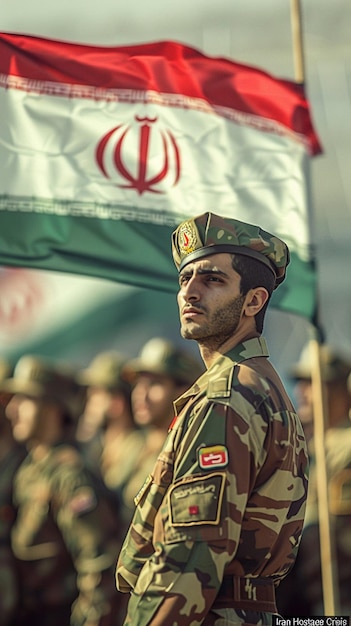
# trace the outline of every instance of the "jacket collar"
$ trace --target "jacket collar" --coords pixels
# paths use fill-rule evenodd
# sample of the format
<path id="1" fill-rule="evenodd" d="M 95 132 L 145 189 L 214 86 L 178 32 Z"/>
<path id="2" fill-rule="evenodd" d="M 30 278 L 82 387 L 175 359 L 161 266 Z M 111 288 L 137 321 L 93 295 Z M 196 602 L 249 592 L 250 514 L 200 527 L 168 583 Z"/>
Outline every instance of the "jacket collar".
<path id="1" fill-rule="evenodd" d="M 207 390 L 209 383 L 209 379 L 216 375 L 217 372 L 232 369 L 233 365 L 255 357 L 269 357 L 269 352 L 265 338 L 261 336 L 257 336 L 248 338 L 233 348 L 225 354 L 219 356 L 207 371 L 203 373 L 199 379 L 181 396 L 174 402 L 174 406 L 178 414 L 189 398 Z"/>

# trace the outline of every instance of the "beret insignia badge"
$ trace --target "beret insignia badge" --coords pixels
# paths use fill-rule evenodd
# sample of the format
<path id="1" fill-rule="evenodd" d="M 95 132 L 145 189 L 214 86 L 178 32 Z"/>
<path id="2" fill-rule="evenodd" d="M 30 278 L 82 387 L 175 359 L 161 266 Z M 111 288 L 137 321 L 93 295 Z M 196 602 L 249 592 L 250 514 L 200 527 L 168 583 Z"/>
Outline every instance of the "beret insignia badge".
<path id="1" fill-rule="evenodd" d="M 198 233 L 193 221 L 186 221 L 180 226 L 178 234 L 178 240 L 179 250 L 184 254 L 189 254 L 199 247 L 199 244 L 202 245 L 199 239 Z"/>

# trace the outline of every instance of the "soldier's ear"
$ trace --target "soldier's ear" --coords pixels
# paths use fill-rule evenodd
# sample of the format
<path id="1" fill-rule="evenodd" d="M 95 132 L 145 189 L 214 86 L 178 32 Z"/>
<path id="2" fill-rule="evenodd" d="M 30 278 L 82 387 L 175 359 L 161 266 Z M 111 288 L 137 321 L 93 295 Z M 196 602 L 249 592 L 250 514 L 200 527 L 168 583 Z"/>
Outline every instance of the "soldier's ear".
<path id="1" fill-rule="evenodd" d="M 267 290 L 263 287 L 257 287 L 249 290 L 245 297 L 243 308 L 243 312 L 249 317 L 253 317 L 257 315 L 267 302 L 269 298 L 269 294 Z"/>

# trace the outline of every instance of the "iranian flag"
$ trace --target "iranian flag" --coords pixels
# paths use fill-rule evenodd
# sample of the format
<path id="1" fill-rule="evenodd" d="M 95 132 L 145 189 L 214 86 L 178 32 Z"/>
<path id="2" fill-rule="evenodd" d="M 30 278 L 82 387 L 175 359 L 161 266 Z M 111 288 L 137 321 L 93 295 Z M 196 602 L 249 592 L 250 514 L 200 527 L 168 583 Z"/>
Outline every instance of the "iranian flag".
<path id="1" fill-rule="evenodd" d="M 211 58 L 194 49 L 176 42 L 160 42 L 120 47 L 97 47 L 16 34 L 1 33 L 0 41 L 0 264 L 90 275 L 137 286 L 172 292 L 177 290 L 177 274 L 171 257 L 170 234 L 181 220 L 208 211 L 256 224 L 284 239 L 290 248 L 292 258 L 286 281 L 274 295 L 273 306 L 313 319 L 315 307 L 316 280 L 310 236 L 309 198 L 307 173 L 309 158 L 320 151 L 303 88 L 293 82 L 278 79 L 263 71 L 223 58 Z"/>

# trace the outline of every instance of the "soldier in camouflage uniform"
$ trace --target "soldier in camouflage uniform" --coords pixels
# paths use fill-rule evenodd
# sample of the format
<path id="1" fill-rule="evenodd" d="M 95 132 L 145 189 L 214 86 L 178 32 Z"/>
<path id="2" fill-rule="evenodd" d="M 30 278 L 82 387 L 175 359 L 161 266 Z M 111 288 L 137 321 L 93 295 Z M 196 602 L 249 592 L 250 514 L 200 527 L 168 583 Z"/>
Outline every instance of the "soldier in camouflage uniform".
<path id="1" fill-rule="evenodd" d="M 95 472 L 102 474 L 104 480 L 111 489 L 118 487 L 123 478 L 125 462 L 138 453 L 143 444 L 143 437 L 136 427 L 133 416 L 131 404 L 131 385 L 124 375 L 124 368 L 127 361 L 118 351 L 106 351 L 96 355 L 88 366 L 77 374 L 78 382 L 87 388 L 87 397 L 83 413 L 79 419 L 76 435 L 79 446 L 83 451 Z M 90 443 L 94 449 L 91 455 L 90 448 Z"/>
<path id="2" fill-rule="evenodd" d="M 114 586 L 115 555 L 118 548 L 118 520 L 86 471 L 77 449 L 68 442 L 74 420 L 82 404 L 81 393 L 72 376 L 64 369 L 36 357 L 27 355 L 21 358 L 16 365 L 13 377 L 2 382 L 1 386 L 3 390 L 14 394 L 7 407 L 15 438 L 26 443 L 28 454 L 16 473 L 14 484 L 14 501 L 18 511 L 17 518 L 12 530 L 12 548 L 19 562 L 21 590 L 21 613 L 15 626 L 119 626 L 122 617 L 118 612 L 122 605 L 121 598 Z"/>
<path id="3" fill-rule="evenodd" d="M 321 373 L 325 396 L 326 429 L 325 436 L 325 458 L 327 475 L 331 532 L 335 553 L 335 571 L 337 615 L 351 616 L 350 582 L 351 578 L 351 391 L 351 362 L 344 355 L 338 354 L 327 345 L 321 345 L 320 350 Z M 314 414 L 310 344 L 302 352 L 299 362 L 292 367 L 290 374 L 295 384 L 296 405 L 302 424 L 308 435 L 310 458 L 310 469 L 309 490 L 306 509 L 305 522 L 298 557 L 294 567 L 278 590 L 277 598 L 280 611 L 285 616 L 297 614 L 311 617 L 324 614 L 324 606 L 320 551 L 318 501 L 317 486 L 317 472 L 315 462 L 313 430 Z"/>
<path id="4" fill-rule="evenodd" d="M 275 587 L 288 572 L 295 560 L 303 523 L 307 488 L 307 456 L 305 439 L 301 424 L 277 374 L 269 362 L 266 344 L 261 334 L 265 310 L 272 291 L 284 279 L 288 258 L 288 250 L 284 242 L 255 226 L 207 213 L 181 223 L 173 235 L 173 256 L 179 272 L 180 289 L 178 297 L 182 337 L 197 340 L 207 370 L 175 404 L 176 417 L 154 468 L 136 497 L 136 511 L 118 560 L 116 575 L 118 589 L 131 594 L 125 624 L 136 626 L 180 626 L 269 625 L 276 611 Z"/>
<path id="5" fill-rule="evenodd" d="M 161 337 L 152 337 L 143 347 L 138 357 L 127 362 L 125 372 L 132 384 L 132 403 L 134 418 L 136 423 L 144 433 L 143 449 L 138 451 L 138 456 L 131 458 L 129 463 L 125 461 L 125 469 L 130 471 L 128 477 L 124 474 L 125 478 L 123 488 L 121 492 L 125 509 L 130 513 L 129 522 L 134 511 L 134 496 L 142 485 L 146 476 L 151 472 L 166 438 L 169 426 L 174 416 L 173 401 L 190 387 L 190 386 L 204 370 L 202 363 L 192 355 L 169 340 Z"/>
<path id="6" fill-rule="evenodd" d="M 16 508 L 13 502 L 13 481 L 15 473 L 27 454 L 25 448 L 14 440 L 10 424 L 5 413 L 7 405 L 11 399 L 11 395 L 0 392 L 0 620 L 1 626 L 10 626 L 15 618 L 19 602 L 19 580 L 17 564 L 11 545 L 11 530 L 16 518 Z M 4 360 L 0 358 L 0 380 L 10 375 L 10 365 Z"/>
<path id="7" fill-rule="evenodd" d="M 137 429 L 133 416 L 131 401 L 131 385 L 124 373 L 126 363 L 126 359 L 116 351 L 105 351 L 95 356 L 87 368 L 78 373 L 79 382 L 87 388 L 87 399 L 84 411 L 80 418 L 76 435 L 79 447 L 94 472 L 101 476 L 106 486 L 122 505 L 121 510 L 126 529 L 128 527 L 131 517 L 129 509 L 122 500 L 122 493 L 125 486 L 138 463 L 143 452 L 145 443 L 145 436 L 141 429 Z"/>

